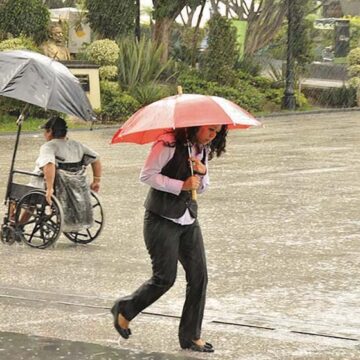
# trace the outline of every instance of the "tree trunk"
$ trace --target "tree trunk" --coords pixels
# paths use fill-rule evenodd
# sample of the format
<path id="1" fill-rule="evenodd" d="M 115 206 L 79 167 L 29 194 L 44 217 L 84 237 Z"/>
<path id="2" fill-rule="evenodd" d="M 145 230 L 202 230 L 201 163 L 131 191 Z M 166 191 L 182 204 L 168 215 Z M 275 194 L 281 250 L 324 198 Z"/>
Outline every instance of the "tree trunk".
<path id="1" fill-rule="evenodd" d="M 271 2 L 267 1 L 262 9 L 258 9 L 258 11 L 250 12 L 248 19 L 248 27 L 246 35 L 245 48 L 245 54 L 252 55 L 258 50 L 265 46 L 272 40 L 274 36 L 280 28 L 283 22 L 286 12 L 286 7 L 282 4 L 271 4 Z"/>
<path id="2" fill-rule="evenodd" d="M 229 8 L 231 14 L 236 18 L 243 21 L 247 21 L 248 25 L 245 42 L 245 47 L 244 52 L 248 55 L 253 55 L 256 51 L 269 43 L 281 26 L 286 12 L 285 0 L 256 0 L 249 1 L 241 0 L 210 0 L 214 7 L 216 5 L 220 2 Z"/>
<path id="3" fill-rule="evenodd" d="M 173 20 L 169 18 L 160 18 L 155 21 L 153 32 L 153 40 L 154 40 L 156 44 L 161 45 L 164 47 L 164 51 L 162 59 L 163 62 L 166 62 L 168 58 L 169 50 L 169 46 L 171 29 L 172 23 L 173 25 Z"/>

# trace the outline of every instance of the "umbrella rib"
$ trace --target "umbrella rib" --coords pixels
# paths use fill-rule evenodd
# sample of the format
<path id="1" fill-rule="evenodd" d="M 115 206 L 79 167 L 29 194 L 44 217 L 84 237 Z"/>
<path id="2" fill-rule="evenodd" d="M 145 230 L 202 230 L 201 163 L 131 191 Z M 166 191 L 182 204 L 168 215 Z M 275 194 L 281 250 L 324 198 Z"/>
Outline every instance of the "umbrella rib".
<path id="1" fill-rule="evenodd" d="M 231 124 L 234 124 L 234 122 L 231 117 L 225 110 L 226 109 L 222 109 L 223 111 L 223 112 L 229 120 Z M 212 102 L 218 106 L 219 107 L 221 107 L 219 103 L 212 98 L 214 97 L 209 96 L 208 97 L 210 100 Z"/>
<path id="2" fill-rule="evenodd" d="M 49 110 L 47 109 L 47 105 L 49 104 L 49 101 L 55 88 L 56 87 L 52 86 L 50 87 L 51 91 L 50 89 L 49 94 L 47 97 L 46 102 L 46 106 L 45 110 Z M 53 63 L 54 59 L 51 59 L 51 64 Z M 52 79 L 53 83 L 54 81 L 54 76 Z"/>
<path id="3" fill-rule="evenodd" d="M 14 78 L 18 76 L 19 72 L 20 72 L 28 65 L 29 61 L 27 61 L 22 64 L 21 65 L 17 70 L 15 74 L 12 76 L 11 77 L 7 83 L 1 88 L 0 93 L 3 92 L 14 79 Z"/>

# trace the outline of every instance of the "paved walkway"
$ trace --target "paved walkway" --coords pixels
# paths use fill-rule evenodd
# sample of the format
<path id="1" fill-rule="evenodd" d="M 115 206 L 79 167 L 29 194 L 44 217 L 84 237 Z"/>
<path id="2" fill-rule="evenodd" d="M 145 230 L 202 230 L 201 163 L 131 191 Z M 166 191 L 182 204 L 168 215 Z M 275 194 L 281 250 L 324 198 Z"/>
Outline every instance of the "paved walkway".
<path id="1" fill-rule="evenodd" d="M 165 354 L 161 353 L 147 353 L 135 351 L 118 349 L 112 347 L 108 347 L 96 344 L 74 341 L 69 341 L 51 338 L 7 332 L 0 332 L 0 358 L 4 360 L 16 359 L 17 360 L 105 360 L 141 360 L 145 359 L 150 360 L 181 360 L 192 359 L 185 356 Z"/>
<path id="2" fill-rule="evenodd" d="M 167 294 L 133 321 L 131 340 L 118 342 L 109 310 L 115 298 L 131 292 L 150 276 L 151 265 L 142 238 L 143 203 L 148 188 L 139 183 L 138 174 L 150 147 L 126 144 L 108 145 L 115 129 L 75 132 L 70 136 L 88 144 L 101 153 L 104 164 L 101 198 L 106 215 L 106 226 L 100 237 L 88 246 L 75 246 L 62 235 L 53 249 L 35 250 L 23 245 L 0 246 L 0 360 L 31 359 L 56 358 L 58 350 L 70 360 L 83 360 L 77 356 L 81 350 L 85 359 L 97 359 L 98 354 L 106 354 L 104 359 L 115 357 L 127 359 L 166 359 L 189 358 L 219 360 L 330 360 L 360 359 L 360 218 L 360 111 L 276 117 L 264 119 L 264 127 L 247 131 L 230 131 L 226 155 L 210 162 L 211 188 L 199 198 L 200 220 L 206 245 L 209 276 L 208 294 L 202 336 L 215 345 L 217 351 L 212 355 L 193 354 L 179 349 L 177 331 L 185 290 L 184 272 L 179 266 L 177 283 Z M 16 168 L 31 169 L 43 136 L 37 134 L 22 136 Z M 0 194 L 4 194 L 15 136 L 1 136 L 0 149 Z"/>

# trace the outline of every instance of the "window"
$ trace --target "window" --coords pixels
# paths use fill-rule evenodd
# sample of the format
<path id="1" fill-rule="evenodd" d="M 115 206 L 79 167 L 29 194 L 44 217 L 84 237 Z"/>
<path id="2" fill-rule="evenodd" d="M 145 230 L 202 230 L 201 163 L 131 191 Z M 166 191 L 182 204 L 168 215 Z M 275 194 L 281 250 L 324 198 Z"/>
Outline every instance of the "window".
<path id="1" fill-rule="evenodd" d="M 85 75 L 81 74 L 83 75 L 75 75 L 78 79 L 80 83 L 80 84 L 85 92 L 90 92 L 90 86 L 89 75 Z"/>

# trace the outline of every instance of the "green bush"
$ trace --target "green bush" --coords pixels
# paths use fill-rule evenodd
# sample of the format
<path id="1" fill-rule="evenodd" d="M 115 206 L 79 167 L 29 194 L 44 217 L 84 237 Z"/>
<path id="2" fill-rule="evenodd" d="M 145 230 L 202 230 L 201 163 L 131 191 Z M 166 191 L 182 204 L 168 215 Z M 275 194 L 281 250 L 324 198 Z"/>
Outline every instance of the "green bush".
<path id="1" fill-rule="evenodd" d="M 353 16 L 355 17 L 349 16 L 345 16 L 345 18 L 350 20 L 350 48 L 355 48 L 360 46 L 360 16 Z"/>
<path id="2" fill-rule="evenodd" d="M 360 47 L 359 47 L 350 51 L 347 58 L 348 62 L 348 63 L 350 66 L 355 65 L 359 65 L 360 63 Z"/>
<path id="3" fill-rule="evenodd" d="M 248 83 L 239 81 L 237 87 L 224 86 L 214 81 L 207 81 L 201 78 L 196 71 L 190 71 L 190 72 L 181 74 L 178 78 L 178 84 L 182 85 L 184 93 L 195 93 L 223 97 L 235 103 L 249 111 L 256 112 L 261 111 L 266 102 L 266 96 L 257 89 Z"/>
<path id="4" fill-rule="evenodd" d="M 102 66 L 111 65 L 115 65 L 117 62 L 119 54 L 119 47 L 115 41 L 108 39 L 103 39 L 101 40 L 97 40 L 91 43 L 85 50 L 85 55 L 88 60 L 98 65 Z"/>
<path id="5" fill-rule="evenodd" d="M 0 51 L 11 50 L 15 50 L 22 49 L 29 50 L 37 52 L 39 52 L 39 49 L 31 38 L 21 36 L 17 38 L 8 39 L 0 42 Z"/>
<path id="6" fill-rule="evenodd" d="M 99 74 L 100 80 L 104 80 L 115 81 L 117 80 L 118 73 L 118 69 L 117 66 L 113 65 L 108 65 L 104 66 L 101 66 L 99 69 Z"/>
<path id="7" fill-rule="evenodd" d="M 25 103 L 19 100 L 3 96 L 0 96 L 0 117 L 3 115 L 8 115 L 19 116 L 25 105 Z M 55 112 L 50 110 L 48 111 L 40 107 L 33 105 L 31 105 L 29 109 L 29 116 L 40 118 L 46 118 L 55 113 Z"/>
<path id="8" fill-rule="evenodd" d="M 149 83 L 150 84 L 146 84 L 140 85 L 133 90 L 132 95 L 139 103 L 143 106 L 147 105 L 160 99 L 166 97 L 170 95 L 169 89 L 161 85 L 157 84 Z"/>
<path id="9" fill-rule="evenodd" d="M 193 63 L 199 62 L 199 54 L 198 50 L 200 46 L 202 40 L 205 36 L 205 30 L 202 28 L 198 28 L 197 30 L 193 27 L 189 27 L 174 23 L 171 34 L 170 48 L 169 50 L 171 58 L 175 59 L 177 61 L 186 63 L 190 65 Z M 196 42 L 194 50 L 194 37 Z M 194 32 L 197 31 L 197 33 Z"/>
<path id="10" fill-rule="evenodd" d="M 105 81 L 101 81 L 100 85 L 101 91 L 101 98 L 102 108 L 100 112 L 98 112 L 98 117 L 101 121 L 106 122 L 121 122 L 125 120 L 135 112 L 141 106 L 138 101 L 128 94 L 124 92 L 121 92 L 118 82 Z"/>
<path id="11" fill-rule="evenodd" d="M 128 119 L 136 110 L 140 108 L 140 105 L 133 97 L 126 93 L 122 93 L 119 97 L 115 97 L 108 103 L 103 105 L 101 112 L 99 115 L 100 120 L 104 122 L 111 122 L 115 121 L 118 122 L 122 122 Z"/>
<path id="12" fill-rule="evenodd" d="M 203 55 L 201 63 L 201 68 L 205 78 L 209 81 L 216 81 L 225 85 L 233 84 L 234 74 L 233 72 L 238 55 L 236 36 L 236 28 L 232 25 L 230 20 L 217 14 L 215 14 L 208 22 L 209 27 L 208 38 L 208 46 Z"/>
<path id="13" fill-rule="evenodd" d="M 350 78 L 356 77 L 360 77 L 360 63 L 357 65 L 353 65 L 348 68 L 348 73 Z"/>
<path id="14" fill-rule="evenodd" d="M 350 87 L 348 88 L 344 86 L 340 88 L 304 88 L 303 91 L 306 96 L 311 99 L 312 103 L 319 105 L 328 107 L 341 108 L 352 107 L 356 106 L 356 89 Z"/>
<path id="15" fill-rule="evenodd" d="M 43 3 L 42 0 L 13 0 L 7 1 L 0 7 L 0 31 L 4 33 L 10 33 L 13 37 L 18 37 L 21 35 L 32 37 L 37 44 L 39 44 L 46 39 L 48 31 L 48 26 L 50 22 L 50 14 L 47 8 Z"/>
<path id="16" fill-rule="evenodd" d="M 349 80 L 349 85 L 354 88 L 356 89 L 360 89 L 360 76 L 358 77 L 354 77 Z"/>
<path id="17" fill-rule="evenodd" d="M 163 62 L 162 59 L 164 52 L 164 47 L 156 45 L 153 41 L 142 38 L 139 42 L 132 39 L 124 39 L 119 44 L 120 50 L 118 64 L 118 69 L 120 86 L 131 93 L 136 88 L 142 85 L 151 83 L 155 84 L 166 71 L 170 69 L 172 65 L 172 61 Z"/>
<path id="18" fill-rule="evenodd" d="M 251 56 L 247 56 L 245 57 L 236 61 L 235 67 L 236 69 L 248 74 L 252 76 L 256 76 L 260 75 L 261 71 L 261 66 L 255 58 Z"/>
<path id="19" fill-rule="evenodd" d="M 112 81 L 102 80 L 104 81 L 100 81 L 100 85 L 101 99 L 102 104 L 105 104 L 109 102 L 114 98 L 112 97 L 116 97 L 120 96 L 121 92 L 122 92 L 118 82 Z"/>

